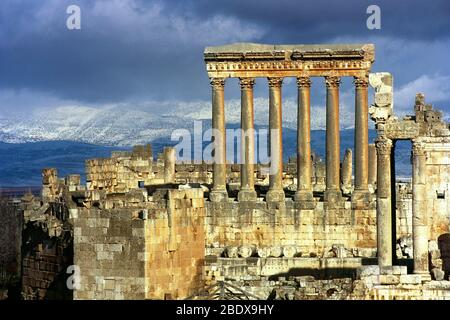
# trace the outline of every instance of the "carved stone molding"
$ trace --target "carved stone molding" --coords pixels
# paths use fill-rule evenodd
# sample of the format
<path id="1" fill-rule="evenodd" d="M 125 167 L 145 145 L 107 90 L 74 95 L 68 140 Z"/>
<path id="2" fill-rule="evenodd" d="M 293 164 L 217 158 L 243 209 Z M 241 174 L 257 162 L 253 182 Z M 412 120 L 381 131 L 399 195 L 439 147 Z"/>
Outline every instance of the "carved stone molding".
<path id="1" fill-rule="evenodd" d="M 297 86 L 300 87 L 305 87 L 309 88 L 310 87 L 312 82 L 310 78 L 311 77 L 297 77 Z"/>
<path id="2" fill-rule="evenodd" d="M 283 78 L 281 77 L 269 77 L 268 80 L 269 87 L 281 87 L 283 80 Z"/>
<path id="3" fill-rule="evenodd" d="M 384 136 L 379 136 L 375 141 L 376 146 L 377 150 L 380 154 L 391 154 L 392 147 L 393 145 L 392 140 Z"/>
<path id="4" fill-rule="evenodd" d="M 241 89 L 252 89 L 254 85 L 255 81 L 255 79 L 253 78 L 239 78 Z"/>
<path id="5" fill-rule="evenodd" d="M 225 85 L 225 78 L 210 78 L 210 82 L 211 86 L 215 89 L 223 89 Z"/>
<path id="6" fill-rule="evenodd" d="M 341 81 L 340 77 L 334 76 L 326 76 L 325 79 L 326 87 L 329 88 L 339 88 Z"/>

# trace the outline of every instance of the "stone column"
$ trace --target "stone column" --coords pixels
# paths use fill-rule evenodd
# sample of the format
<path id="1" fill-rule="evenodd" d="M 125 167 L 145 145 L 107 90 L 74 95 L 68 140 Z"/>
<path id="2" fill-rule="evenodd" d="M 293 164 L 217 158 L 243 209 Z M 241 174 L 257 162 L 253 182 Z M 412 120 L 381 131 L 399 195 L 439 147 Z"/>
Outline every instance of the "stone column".
<path id="1" fill-rule="evenodd" d="M 369 144 L 369 187 L 371 187 L 372 191 L 370 192 L 374 192 L 376 188 L 377 178 L 377 153 L 376 149 L 375 144 Z"/>
<path id="2" fill-rule="evenodd" d="M 238 201 L 256 201 L 257 195 L 254 186 L 254 118 L 253 95 L 253 87 L 255 82 L 253 78 L 240 78 L 241 94 L 241 127 L 242 131 L 241 140 L 241 162 L 242 160 L 241 169 L 241 188 L 238 194 Z"/>
<path id="3" fill-rule="evenodd" d="M 175 181 L 175 165 L 176 159 L 175 148 L 173 147 L 165 147 L 163 152 L 164 160 L 164 183 L 174 183 Z"/>
<path id="4" fill-rule="evenodd" d="M 355 161 L 355 168 L 354 191 L 352 197 L 354 201 L 362 201 L 363 203 L 368 205 L 370 200 L 368 187 L 369 167 L 368 160 L 369 156 L 368 139 L 368 75 L 361 77 L 354 77 L 355 91 L 355 130 L 354 139 Z"/>
<path id="5" fill-rule="evenodd" d="M 423 143 L 415 139 L 414 138 L 412 147 L 413 155 L 413 175 L 412 180 L 413 204 L 412 208 L 413 220 L 413 247 L 414 269 L 414 273 L 422 275 L 423 280 L 430 280 L 430 275 L 428 263 L 428 241 L 427 210 L 426 196 L 427 192 L 426 187 L 426 154 Z"/>
<path id="6" fill-rule="evenodd" d="M 343 193 L 346 194 L 350 194 L 352 190 L 352 162 L 353 158 L 352 155 L 352 151 L 351 149 L 347 149 L 344 156 L 341 167 L 341 188 Z"/>
<path id="7" fill-rule="evenodd" d="M 222 201 L 227 199 L 226 178 L 226 140 L 225 117 L 224 92 L 225 78 L 211 78 L 212 94 L 212 125 L 214 141 L 214 152 L 213 175 L 213 187 L 210 194 L 211 201 Z"/>
<path id="8" fill-rule="evenodd" d="M 340 183 L 340 139 L 339 116 L 339 92 L 340 78 L 335 76 L 326 76 L 326 83 L 327 92 L 326 99 L 326 189 L 324 195 L 324 199 L 328 204 L 329 207 L 339 203 L 341 199 L 341 193 L 339 185 Z"/>
<path id="9" fill-rule="evenodd" d="M 307 207 L 313 207 L 313 190 L 311 181 L 312 173 L 311 145 L 310 126 L 310 91 L 311 81 L 309 77 L 297 77 L 298 95 L 298 101 L 297 146 L 297 174 L 298 178 L 297 187 L 297 191 L 295 195 L 295 200 L 303 205 Z"/>
<path id="10" fill-rule="evenodd" d="M 277 78 L 268 78 L 269 88 L 269 118 L 270 140 L 270 154 L 271 164 L 270 162 L 269 190 L 266 197 L 266 202 L 283 202 L 285 198 L 282 181 L 283 173 L 282 137 L 282 100 L 281 89 L 283 78 Z"/>
<path id="11" fill-rule="evenodd" d="M 378 262 L 379 266 L 392 266 L 392 224 L 391 201 L 391 162 L 392 140 L 380 135 L 376 140 L 377 156 L 377 208 L 377 248 Z"/>

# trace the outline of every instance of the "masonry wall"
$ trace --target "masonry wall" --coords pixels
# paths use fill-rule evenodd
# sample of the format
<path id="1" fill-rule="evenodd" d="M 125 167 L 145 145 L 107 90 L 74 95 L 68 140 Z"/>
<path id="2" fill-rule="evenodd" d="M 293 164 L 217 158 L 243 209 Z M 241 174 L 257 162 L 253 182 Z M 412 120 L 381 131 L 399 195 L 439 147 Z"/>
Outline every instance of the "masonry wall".
<path id="1" fill-rule="evenodd" d="M 113 152 L 111 158 L 102 158 L 86 160 L 86 170 L 87 190 L 93 190 L 98 189 L 110 192 L 126 192 L 132 189 L 138 188 L 139 183 L 150 184 L 154 178 L 153 167 L 153 157 L 151 148 L 148 144 L 146 147 L 142 146 L 135 147 L 132 152 Z"/>
<path id="2" fill-rule="evenodd" d="M 427 138 L 426 149 L 427 153 L 426 170 L 424 174 L 426 178 L 427 190 L 426 198 L 427 202 L 428 225 L 430 226 L 430 240 L 437 240 L 439 236 L 450 232 L 449 225 L 450 227 L 450 136 L 443 138 Z"/>
<path id="3" fill-rule="evenodd" d="M 18 205 L 5 199 L 0 199 L 0 300 L 3 298 L 7 298 L 7 288 L 18 283 L 19 282 L 21 266 L 21 252 L 22 232 L 23 214 Z"/>
<path id="4" fill-rule="evenodd" d="M 221 255 L 227 247 L 248 245 L 256 249 L 280 251 L 285 247 L 295 247 L 295 257 L 321 257 L 334 256 L 333 246 L 344 248 L 340 251 L 347 256 L 374 257 L 376 253 L 376 215 L 375 204 L 371 203 L 371 209 L 361 210 L 351 209 L 351 203 L 346 201 L 343 209 L 323 210 L 323 202 L 317 202 L 315 209 L 307 210 L 296 209 L 294 201 L 286 200 L 285 206 L 277 207 L 268 207 L 266 202 L 244 203 L 233 202 L 223 203 L 208 203 L 206 227 L 207 231 L 207 253 Z M 274 254 L 269 252 L 269 256 L 281 256 Z"/>
<path id="5" fill-rule="evenodd" d="M 202 285 L 201 278 L 205 247 L 204 222 L 205 211 L 204 207 L 203 192 L 200 188 L 187 190 L 161 190 L 148 201 L 128 203 L 134 207 L 120 207 L 108 209 L 90 208 L 79 208 L 70 210 L 74 227 L 74 264 L 80 267 L 80 288 L 74 292 L 74 299 L 174 299 L 186 297 L 196 292 Z"/>
<path id="6" fill-rule="evenodd" d="M 101 210 L 97 208 L 77 208 L 71 212 L 74 229 L 74 264 L 80 268 L 80 288 L 74 291 L 74 299 L 145 299 L 145 268 L 142 256 L 145 250 L 145 242 L 139 231 L 144 228 L 144 221 L 139 219 L 132 219 L 132 210 L 124 208 L 120 209 Z"/>
<path id="7" fill-rule="evenodd" d="M 148 289 L 146 299 L 172 299 L 185 298 L 194 294 L 203 286 L 202 276 L 205 252 L 205 233 L 204 229 L 205 217 L 205 209 L 202 189 L 188 189 L 186 190 L 168 190 L 167 197 L 167 209 L 156 209 L 149 212 L 150 216 L 145 225 L 147 285 Z"/>

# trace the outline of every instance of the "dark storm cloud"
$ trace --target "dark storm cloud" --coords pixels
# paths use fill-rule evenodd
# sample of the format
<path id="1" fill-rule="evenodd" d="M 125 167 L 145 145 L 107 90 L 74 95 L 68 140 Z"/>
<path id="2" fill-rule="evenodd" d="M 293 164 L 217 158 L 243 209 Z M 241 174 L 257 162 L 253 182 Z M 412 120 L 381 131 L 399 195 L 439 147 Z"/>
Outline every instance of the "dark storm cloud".
<path id="1" fill-rule="evenodd" d="M 443 70 L 439 69 L 440 54 L 429 55 L 425 47 L 411 59 L 424 60 L 423 64 L 417 63 L 411 68 L 411 61 L 395 58 L 397 49 L 386 39 L 435 45 L 439 48 L 448 49 L 448 38 L 450 34 L 450 5 L 448 1 L 371 1 L 351 0 L 332 1 L 238 0 L 217 1 L 209 0 L 187 1 L 141 1 L 125 0 L 109 1 L 3 0 L 0 5 L 0 90 L 27 90 L 45 93 L 52 96 L 91 104 L 112 103 L 149 99 L 162 100 L 172 99 L 179 100 L 208 99 L 210 93 L 202 56 L 204 46 L 241 41 L 276 43 L 316 43 L 346 39 L 362 42 L 377 37 L 389 47 L 377 55 L 377 60 L 385 61 L 382 66 L 399 74 L 405 72 L 405 78 L 400 80 L 401 85 L 420 77 L 427 71 L 449 75 L 448 66 Z M 82 30 L 69 31 L 65 28 L 66 7 L 71 4 L 80 5 L 82 14 Z M 379 4 L 382 12 L 382 30 L 369 31 L 366 27 L 366 9 L 369 4 Z M 441 57 L 449 55 L 446 50 Z"/>

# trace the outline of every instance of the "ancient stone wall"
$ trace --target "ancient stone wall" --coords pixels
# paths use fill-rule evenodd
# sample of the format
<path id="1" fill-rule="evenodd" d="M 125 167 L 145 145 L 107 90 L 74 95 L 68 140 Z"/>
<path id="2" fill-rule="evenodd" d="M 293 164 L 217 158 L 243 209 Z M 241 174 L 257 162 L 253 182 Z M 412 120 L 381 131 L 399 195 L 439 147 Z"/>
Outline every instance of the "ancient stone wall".
<path id="1" fill-rule="evenodd" d="M 75 299 L 166 299 L 186 297 L 201 287 L 201 275 L 205 249 L 203 191 L 199 189 L 188 189 L 186 190 L 161 190 L 155 193 L 149 202 L 142 198 L 140 202 L 131 203 L 128 207 L 126 202 L 109 209 L 89 208 L 79 208 L 70 210 L 74 227 L 74 264 L 80 267 L 81 287 L 73 293 Z"/>
<path id="2" fill-rule="evenodd" d="M 86 160 L 86 170 L 87 190 L 93 190 L 98 189 L 110 192 L 124 192 L 141 187 L 145 184 L 150 184 L 154 176 L 152 167 L 153 163 L 153 157 L 151 148 L 149 145 L 145 147 L 141 146 L 136 147 L 130 152 L 121 151 L 119 152 L 113 152 L 111 158 L 102 158 Z"/>
<path id="3" fill-rule="evenodd" d="M 140 219 L 132 219 L 132 211 L 128 209 L 119 209 L 101 210 L 97 208 L 76 208 L 71 213 L 74 229 L 74 265 L 79 266 L 80 278 L 80 287 L 74 291 L 74 299 L 145 299 L 145 268 L 143 260 L 139 258 L 145 253 L 145 240 L 138 232 L 144 228 L 144 221 Z"/>
<path id="4" fill-rule="evenodd" d="M 72 264 L 73 253 L 70 240 L 69 246 L 64 246 L 61 239 L 49 238 L 43 235 L 43 239 L 38 241 L 29 251 L 24 254 L 23 261 L 22 286 L 22 298 L 26 300 L 60 299 L 72 299 L 72 292 L 67 287 L 66 282 L 68 276 L 66 272 L 67 267 Z M 35 233 L 39 233 L 39 230 L 34 230 Z M 33 232 L 29 228 L 28 233 Z"/>
<path id="5" fill-rule="evenodd" d="M 429 236 L 430 240 L 437 240 L 442 234 L 449 233 L 450 219 L 450 137 L 429 137 L 421 139 L 427 154 L 425 170 L 423 174 L 426 178 L 426 208 L 428 219 L 428 224 L 430 227 L 430 232 Z"/>
<path id="6" fill-rule="evenodd" d="M 187 297 L 196 293 L 202 286 L 202 276 L 205 252 L 205 235 L 204 226 L 205 209 L 202 189 L 188 189 L 186 190 L 168 190 L 167 197 L 167 208 L 149 211 L 149 218 L 145 224 L 146 253 L 145 252 L 147 294 L 145 298 L 154 299 L 174 299 Z"/>
<path id="7" fill-rule="evenodd" d="M 0 300 L 7 297 L 6 289 L 9 287 L 18 283 L 20 279 L 21 261 L 22 223 L 23 225 L 23 213 L 18 204 L 13 201 L 5 199 L 0 199 L 0 291 L 5 290 L 4 294 L 0 296 Z"/>
<path id="8" fill-rule="evenodd" d="M 332 246 L 344 248 L 346 256 L 374 257 L 376 245 L 376 213 L 375 208 L 363 210 L 351 209 L 351 203 L 346 201 L 343 209 L 323 210 L 323 202 L 318 202 L 314 210 L 296 209 L 293 202 L 286 201 L 286 207 L 270 207 L 263 201 L 251 203 L 240 203 L 236 202 L 220 203 L 208 203 L 206 227 L 207 231 L 207 246 L 210 254 L 223 255 L 227 247 L 249 246 L 255 249 L 260 257 L 271 256 L 277 257 L 283 255 L 283 248 L 287 250 L 285 255 L 306 257 L 313 256 L 325 257 L 334 255 Z M 271 250 L 277 251 L 279 255 L 274 255 Z"/>

